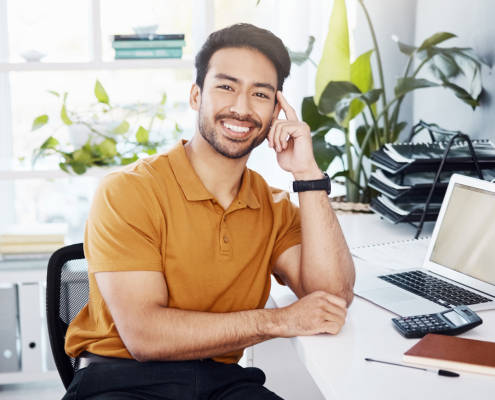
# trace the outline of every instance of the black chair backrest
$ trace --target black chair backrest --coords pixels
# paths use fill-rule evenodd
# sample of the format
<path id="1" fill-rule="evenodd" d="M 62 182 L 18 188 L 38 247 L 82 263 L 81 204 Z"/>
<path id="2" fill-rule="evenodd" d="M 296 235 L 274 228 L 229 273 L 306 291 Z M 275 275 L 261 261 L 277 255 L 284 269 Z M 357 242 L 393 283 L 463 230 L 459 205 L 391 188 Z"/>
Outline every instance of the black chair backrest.
<path id="1" fill-rule="evenodd" d="M 56 366 L 65 388 L 67 388 L 72 380 L 77 367 L 75 359 L 68 356 L 64 350 L 66 332 L 69 324 L 87 303 L 89 291 L 87 262 L 84 257 L 83 243 L 63 247 L 52 254 L 49 261 L 47 271 L 46 305 L 47 311 L 47 323 L 51 348 Z"/>

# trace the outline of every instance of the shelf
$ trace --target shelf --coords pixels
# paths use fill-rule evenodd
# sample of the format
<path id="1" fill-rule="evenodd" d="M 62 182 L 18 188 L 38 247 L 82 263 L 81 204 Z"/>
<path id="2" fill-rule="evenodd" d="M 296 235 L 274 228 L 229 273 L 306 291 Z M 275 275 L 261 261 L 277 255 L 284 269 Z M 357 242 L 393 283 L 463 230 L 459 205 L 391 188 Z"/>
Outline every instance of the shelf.
<path id="1" fill-rule="evenodd" d="M 159 68 L 184 69 L 193 68 L 194 62 L 192 58 L 186 58 L 182 59 L 139 59 L 119 60 L 99 62 L 76 62 L 72 63 L 56 62 L 30 62 L 8 63 L 0 63 L 0 72 L 44 71 L 93 70 L 108 70 L 131 69 L 139 68 L 142 69 L 151 68 L 149 69 Z"/>

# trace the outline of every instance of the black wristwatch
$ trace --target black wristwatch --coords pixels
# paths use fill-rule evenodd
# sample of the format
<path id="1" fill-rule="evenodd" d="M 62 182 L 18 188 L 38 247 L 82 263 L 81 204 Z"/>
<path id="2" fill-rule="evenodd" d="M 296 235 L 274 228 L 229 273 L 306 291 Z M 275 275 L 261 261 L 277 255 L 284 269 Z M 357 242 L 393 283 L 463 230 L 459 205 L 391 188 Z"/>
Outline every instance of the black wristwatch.
<path id="1" fill-rule="evenodd" d="M 313 191 L 317 191 L 322 190 L 326 191 L 329 196 L 331 189 L 331 182 L 329 177 L 327 173 L 323 171 L 324 178 L 316 180 L 297 180 L 293 182 L 293 192 Z"/>

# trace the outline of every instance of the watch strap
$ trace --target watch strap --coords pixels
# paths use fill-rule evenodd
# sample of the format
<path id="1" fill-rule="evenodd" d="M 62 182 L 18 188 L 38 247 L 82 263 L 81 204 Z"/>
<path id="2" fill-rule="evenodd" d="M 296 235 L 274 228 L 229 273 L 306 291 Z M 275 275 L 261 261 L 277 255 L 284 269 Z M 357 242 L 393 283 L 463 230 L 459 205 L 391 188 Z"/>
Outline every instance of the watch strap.
<path id="1" fill-rule="evenodd" d="M 314 180 L 297 180 L 293 182 L 293 192 L 313 191 L 325 190 L 329 195 L 331 191 L 331 184 L 330 179 L 327 173 L 323 172 L 325 178 Z"/>

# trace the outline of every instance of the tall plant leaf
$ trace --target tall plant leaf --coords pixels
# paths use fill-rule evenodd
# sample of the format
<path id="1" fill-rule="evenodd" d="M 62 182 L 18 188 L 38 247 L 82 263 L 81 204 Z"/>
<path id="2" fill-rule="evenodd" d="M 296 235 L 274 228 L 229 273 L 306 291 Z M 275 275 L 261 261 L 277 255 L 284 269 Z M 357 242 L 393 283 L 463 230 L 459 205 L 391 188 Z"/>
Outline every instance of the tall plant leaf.
<path id="1" fill-rule="evenodd" d="M 351 82 L 347 81 L 330 81 L 327 85 L 322 94 L 318 106 L 320 113 L 325 114 L 330 114 L 335 112 L 337 103 L 351 94 L 360 94 L 361 92 L 358 87 Z"/>
<path id="2" fill-rule="evenodd" d="M 341 158 L 344 153 L 344 146 L 338 146 L 332 145 L 325 140 L 327 129 L 322 128 L 315 132 L 312 137 L 313 147 L 313 152 L 318 166 L 321 170 L 326 171 L 333 160 L 337 157 Z"/>
<path id="3" fill-rule="evenodd" d="M 316 131 L 318 129 L 323 126 L 327 127 L 329 131 L 333 127 L 338 128 L 339 126 L 333 118 L 327 116 L 320 113 L 314 101 L 313 97 L 309 96 L 303 99 L 301 112 L 303 121 L 305 121 L 309 126 L 312 132 Z"/>
<path id="4" fill-rule="evenodd" d="M 373 52 L 373 49 L 360 55 L 351 65 L 351 82 L 358 87 L 360 91 L 364 93 L 369 91 L 373 86 L 373 79 L 370 59 Z M 350 113 L 349 120 L 351 120 L 360 113 L 361 113 L 365 106 L 363 102 L 356 100 L 351 102 L 350 109 Z"/>
<path id="5" fill-rule="evenodd" d="M 404 95 L 407 93 L 416 89 L 441 86 L 440 84 L 424 79 L 418 79 L 407 77 L 409 78 L 402 78 L 398 79 L 397 84 L 395 88 L 395 94 L 397 98 Z"/>
<path id="6" fill-rule="evenodd" d="M 418 51 L 420 51 L 434 46 L 451 38 L 456 37 L 456 35 L 448 32 L 439 32 L 434 34 L 428 38 L 424 40 L 420 47 L 419 46 Z"/>
<path id="7" fill-rule="evenodd" d="M 329 82 L 334 81 L 350 81 L 351 75 L 349 37 L 345 0 L 334 0 L 332 12 L 329 23 L 329 28 L 320 62 L 317 69 L 315 87 L 315 95 L 314 97 L 315 103 L 319 105 L 320 99 Z"/>
<path id="8" fill-rule="evenodd" d="M 293 51 L 288 48 L 287 49 L 291 62 L 297 65 L 300 65 L 307 61 L 313 49 L 315 38 L 314 36 L 309 36 L 308 41 L 307 47 L 305 51 Z"/>

